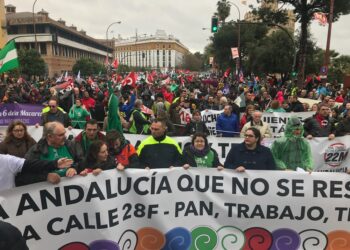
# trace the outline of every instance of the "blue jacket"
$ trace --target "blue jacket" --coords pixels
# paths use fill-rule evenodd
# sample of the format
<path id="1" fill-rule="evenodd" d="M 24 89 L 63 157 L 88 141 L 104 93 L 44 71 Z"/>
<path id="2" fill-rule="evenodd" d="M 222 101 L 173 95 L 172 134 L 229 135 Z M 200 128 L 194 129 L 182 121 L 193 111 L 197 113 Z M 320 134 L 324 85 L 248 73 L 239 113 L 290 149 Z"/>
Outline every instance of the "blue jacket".
<path id="1" fill-rule="evenodd" d="M 230 116 L 226 116 L 223 112 L 218 118 L 216 124 L 216 129 L 218 134 L 222 134 L 222 137 L 231 137 L 238 136 L 240 131 L 239 128 L 239 120 L 236 114 L 232 113 Z"/>
<path id="2" fill-rule="evenodd" d="M 126 104 L 122 104 L 120 108 L 120 112 L 124 112 L 126 116 L 125 118 L 128 122 L 131 115 L 131 113 L 134 107 L 134 104 L 136 100 L 136 94 L 132 94 L 130 100 L 131 101 Z"/>
<path id="3" fill-rule="evenodd" d="M 244 167 L 248 170 L 276 170 L 276 165 L 272 154 L 269 148 L 261 145 L 257 145 L 256 149 L 252 150 L 247 149 L 244 142 L 239 144 L 232 146 L 226 158 L 224 165 L 225 168 L 234 169 L 240 166 Z"/>

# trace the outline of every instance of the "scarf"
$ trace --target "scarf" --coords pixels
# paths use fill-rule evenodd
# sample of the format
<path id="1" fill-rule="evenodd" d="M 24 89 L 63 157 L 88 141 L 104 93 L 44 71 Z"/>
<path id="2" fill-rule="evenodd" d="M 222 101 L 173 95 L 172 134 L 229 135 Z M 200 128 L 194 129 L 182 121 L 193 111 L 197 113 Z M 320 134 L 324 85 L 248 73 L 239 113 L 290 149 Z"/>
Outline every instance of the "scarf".
<path id="1" fill-rule="evenodd" d="M 210 149 L 210 147 L 206 146 L 203 150 L 199 150 L 194 147 L 194 145 L 190 145 L 190 149 L 189 147 L 191 153 L 192 153 L 197 157 L 203 157 L 207 155 Z"/>

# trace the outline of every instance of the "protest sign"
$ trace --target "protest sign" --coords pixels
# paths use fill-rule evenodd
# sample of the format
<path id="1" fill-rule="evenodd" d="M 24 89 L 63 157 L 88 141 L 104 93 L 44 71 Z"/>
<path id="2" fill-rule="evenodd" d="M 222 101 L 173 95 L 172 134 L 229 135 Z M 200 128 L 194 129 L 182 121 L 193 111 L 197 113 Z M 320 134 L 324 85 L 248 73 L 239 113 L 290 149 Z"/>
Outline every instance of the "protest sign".
<path id="1" fill-rule="evenodd" d="M 350 219 L 350 209 L 347 205 L 350 198 L 350 182 L 348 174 L 334 173 L 303 173 L 280 171 L 247 171 L 243 173 L 237 173 L 231 170 L 197 169 L 185 170 L 181 168 L 174 169 L 148 170 L 104 171 L 98 177 L 90 174 L 86 177 L 77 176 L 70 179 L 64 178 L 59 185 L 40 183 L 5 191 L 0 194 L 0 219 L 17 226 L 26 239 L 30 249 L 200 249 L 349 249 L 350 239 L 349 225 Z"/>

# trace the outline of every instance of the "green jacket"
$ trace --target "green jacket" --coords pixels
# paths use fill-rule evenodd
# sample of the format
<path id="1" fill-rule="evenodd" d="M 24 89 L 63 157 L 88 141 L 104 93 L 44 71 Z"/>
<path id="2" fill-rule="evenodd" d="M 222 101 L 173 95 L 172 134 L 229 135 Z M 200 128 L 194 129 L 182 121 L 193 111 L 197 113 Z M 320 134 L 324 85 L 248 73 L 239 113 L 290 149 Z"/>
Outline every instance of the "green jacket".
<path id="1" fill-rule="evenodd" d="M 287 169 L 294 170 L 298 167 L 308 171 L 313 169 L 313 163 L 310 146 L 308 141 L 303 137 L 303 127 L 298 117 L 292 116 L 288 121 L 286 126 L 285 133 L 283 137 L 276 139 L 272 145 L 271 150 L 277 166 L 277 169 L 283 170 Z M 294 135 L 292 132 L 298 128 L 300 129 L 300 135 Z"/>
<path id="2" fill-rule="evenodd" d="M 72 126 L 72 127 L 82 129 L 85 127 L 86 121 L 86 117 L 90 116 L 90 113 L 85 109 L 80 106 L 81 107 L 77 107 L 76 105 L 73 105 L 69 112 L 69 116 L 71 120 Z"/>

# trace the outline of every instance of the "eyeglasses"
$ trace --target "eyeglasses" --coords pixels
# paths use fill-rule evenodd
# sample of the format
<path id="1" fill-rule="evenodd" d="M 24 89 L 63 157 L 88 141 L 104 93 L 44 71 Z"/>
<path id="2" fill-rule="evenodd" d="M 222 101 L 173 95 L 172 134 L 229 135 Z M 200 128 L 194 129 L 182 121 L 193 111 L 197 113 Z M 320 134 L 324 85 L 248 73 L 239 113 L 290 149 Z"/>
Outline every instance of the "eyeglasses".
<path id="1" fill-rule="evenodd" d="M 24 129 L 14 129 L 16 130 L 12 130 L 12 131 L 17 133 L 24 132 Z"/>
<path id="2" fill-rule="evenodd" d="M 254 138 L 255 136 L 254 135 L 246 134 L 244 136 L 246 139 L 247 137 L 250 138 Z"/>

